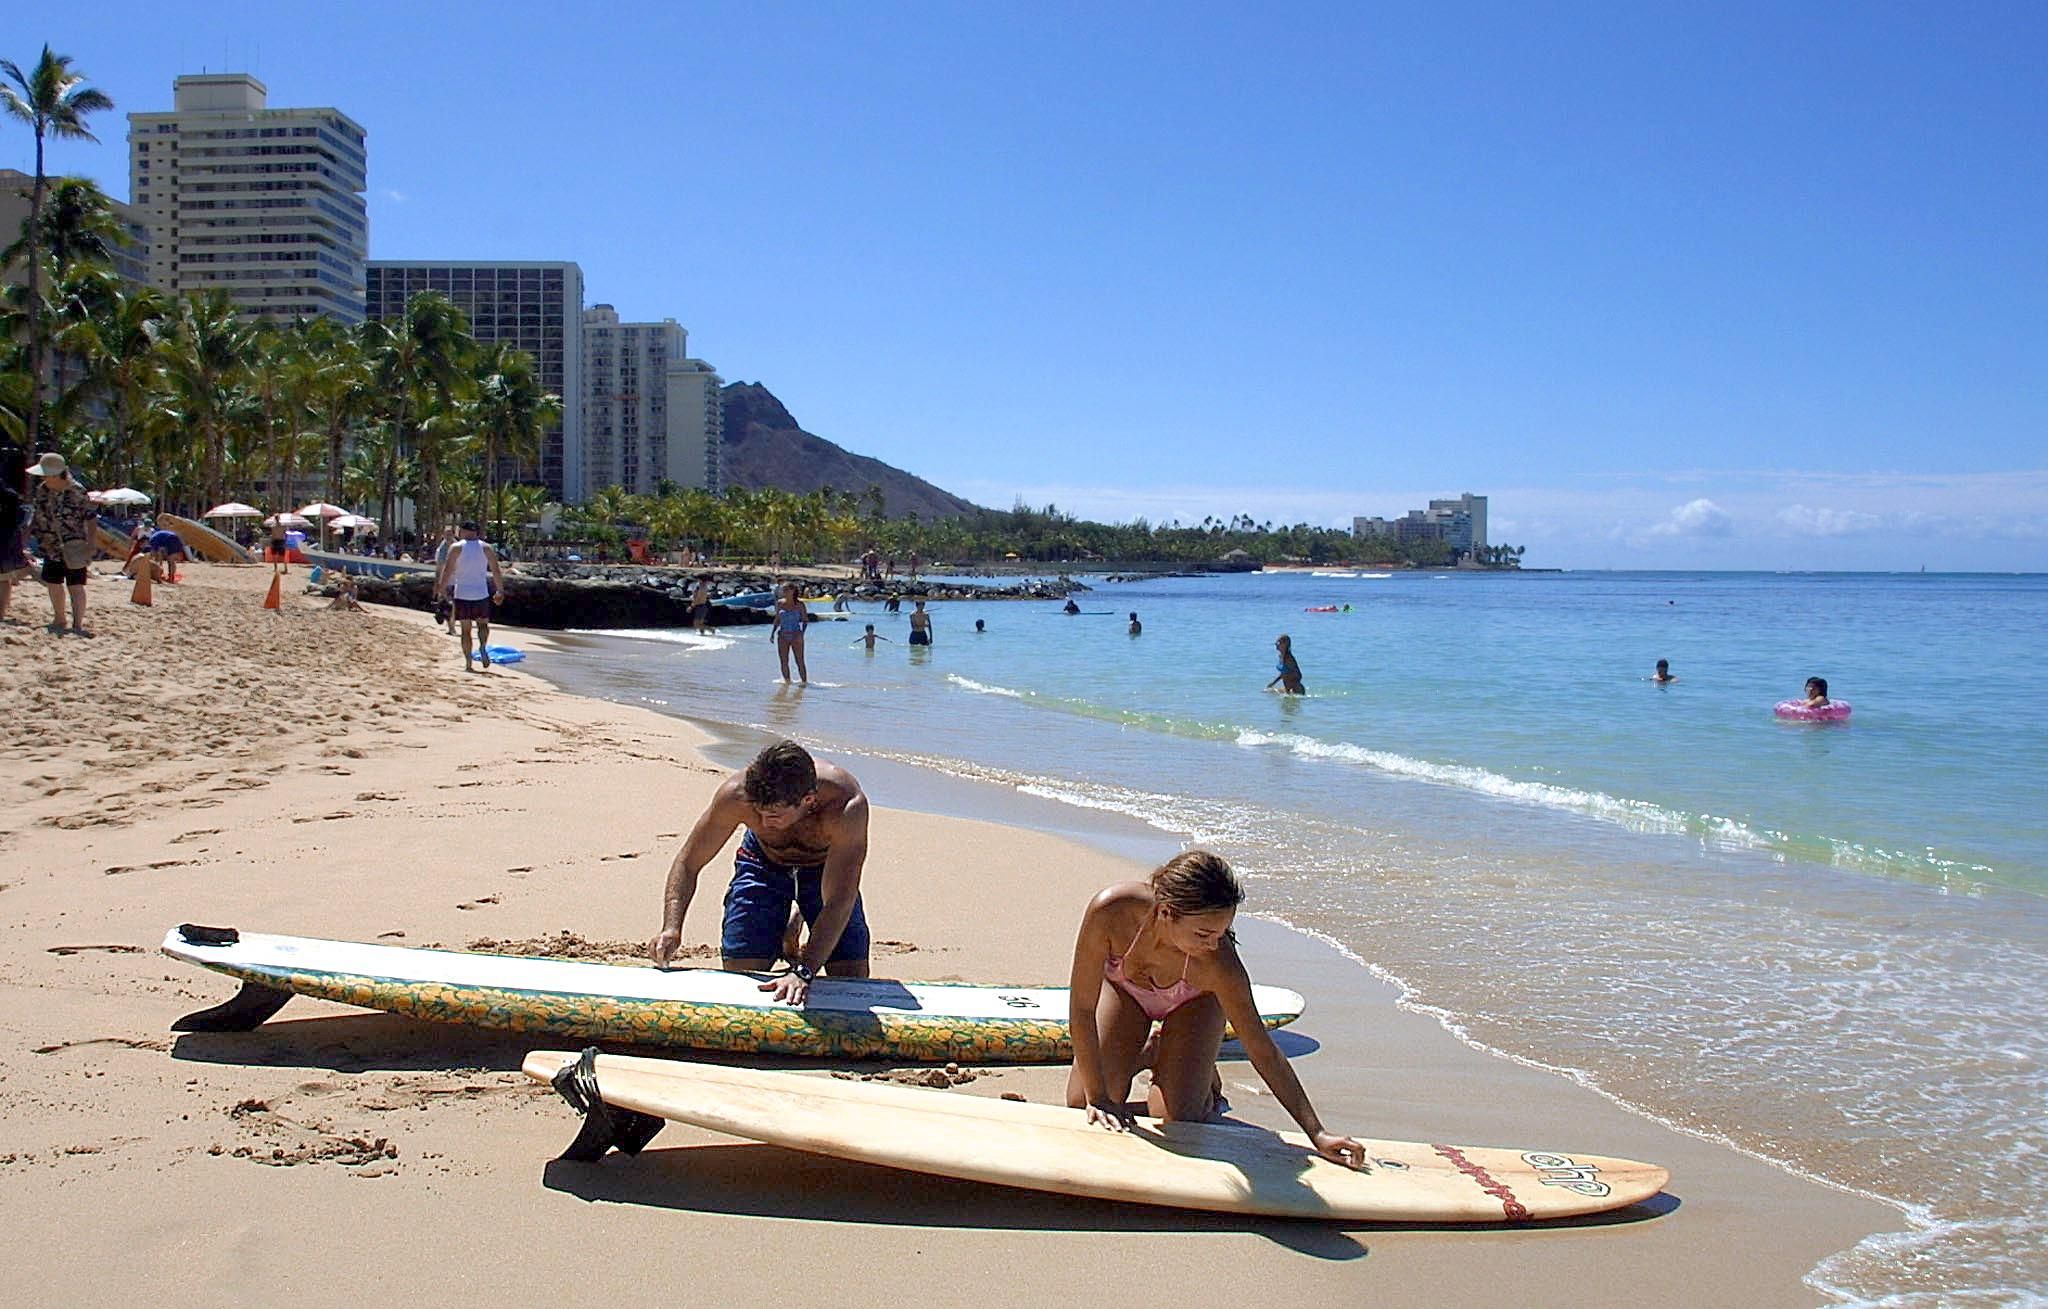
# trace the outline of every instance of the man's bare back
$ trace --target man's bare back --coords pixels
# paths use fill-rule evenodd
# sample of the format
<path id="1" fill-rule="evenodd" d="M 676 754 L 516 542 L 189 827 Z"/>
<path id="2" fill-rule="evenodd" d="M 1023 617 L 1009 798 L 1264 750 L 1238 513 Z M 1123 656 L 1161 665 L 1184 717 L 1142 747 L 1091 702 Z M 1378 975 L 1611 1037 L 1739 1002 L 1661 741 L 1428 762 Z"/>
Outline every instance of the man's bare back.
<path id="1" fill-rule="evenodd" d="M 699 872 L 720 854 L 735 831 L 744 827 L 725 901 L 720 952 L 725 969 L 765 972 L 779 956 L 793 957 L 792 974 L 763 985 L 780 999 L 801 1005 L 814 975 L 867 976 L 870 938 L 860 903 L 859 884 L 867 850 L 869 805 L 856 779 L 842 768 L 818 762 L 793 741 L 781 741 L 763 750 L 748 768 L 720 785 L 672 863 L 665 888 L 662 929 L 648 946 L 654 964 L 665 967 L 680 945 L 684 917 L 695 894 Z M 796 945 L 794 912 L 811 928 L 809 938 Z"/>

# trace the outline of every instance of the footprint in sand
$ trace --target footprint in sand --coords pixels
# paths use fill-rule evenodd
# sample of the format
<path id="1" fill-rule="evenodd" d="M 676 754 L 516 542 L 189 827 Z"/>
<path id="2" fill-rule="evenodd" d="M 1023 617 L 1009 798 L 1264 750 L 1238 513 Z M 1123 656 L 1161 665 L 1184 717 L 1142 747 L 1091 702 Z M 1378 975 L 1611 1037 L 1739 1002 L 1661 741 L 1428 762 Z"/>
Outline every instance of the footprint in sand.
<path id="1" fill-rule="evenodd" d="M 366 791 L 356 795 L 355 799 L 360 802 L 375 801 L 400 801 L 401 796 L 391 793 L 375 791 Z"/>
<path id="2" fill-rule="evenodd" d="M 104 825 L 113 826 L 127 826 L 127 819 L 112 813 L 85 813 L 62 816 L 48 820 L 52 826 L 65 830 L 81 830 L 88 827 Z"/>
<path id="3" fill-rule="evenodd" d="M 229 777 L 219 785 L 208 789 L 215 791 L 227 791 L 256 789 L 268 786 L 270 781 L 264 779 L 241 777 Z"/>
<path id="4" fill-rule="evenodd" d="M 190 831 L 169 839 L 169 844 L 186 843 L 202 839 L 208 836 L 220 834 L 222 829 L 199 829 Z"/>
<path id="5" fill-rule="evenodd" d="M 120 875 L 142 871 L 190 865 L 193 861 L 181 859 L 174 859 L 150 862 L 145 864 L 109 866 L 103 870 L 105 875 Z"/>
<path id="6" fill-rule="evenodd" d="M 45 1055 L 88 1046 L 110 1044 L 132 1049 L 166 1053 L 171 1047 L 170 1042 L 164 1040 L 121 1037 L 102 1037 L 63 1042 L 33 1049 L 32 1054 Z"/>
<path id="7" fill-rule="evenodd" d="M 179 803 L 181 807 L 190 808 L 206 808 L 217 807 L 223 803 L 220 799 L 204 797 L 183 799 Z"/>
<path id="8" fill-rule="evenodd" d="M 339 820 L 352 818 L 356 815 L 349 811 L 336 811 L 330 813 L 318 815 L 296 817 L 291 820 L 294 824 L 302 824 L 323 821 Z"/>

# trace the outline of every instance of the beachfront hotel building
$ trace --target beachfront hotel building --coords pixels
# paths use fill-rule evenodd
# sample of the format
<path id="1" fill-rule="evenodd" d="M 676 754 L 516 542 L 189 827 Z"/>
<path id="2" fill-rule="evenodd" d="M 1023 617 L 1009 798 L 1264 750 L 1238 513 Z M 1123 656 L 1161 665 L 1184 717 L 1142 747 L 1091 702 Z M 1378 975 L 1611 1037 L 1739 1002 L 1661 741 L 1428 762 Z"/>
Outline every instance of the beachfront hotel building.
<path id="1" fill-rule="evenodd" d="M 1358 517 L 1353 518 L 1353 532 L 1356 537 L 1386 537 L 1406 543 L 1429 540 L 1442 541 L 1459 555 L 1471 555 L 1487 546 L 1487 496 L 1465 493 L 1454 499 L 1432 499 L 1426 509 L 1412 509 L 1400 518 Z"/>
<path id="2" fill-rule="evenodd" d="M 708 363 L 687 357 L 687 332 L 673 319 L 642 323 L 623 323 L 612 305 L 598 304 L 582 315 L 584 344 L 582 499 L 604 486 L 618 486 L 633 494 L 654 494 L 663 482 L 717 492 L 721 485 L 722 407 L 718 396 L 721 380 Z"/>
<path id="3" fill-rule="evenodd" d="M 544 432 L 538 466 L 500 468 L 500 477 L 544 483 L 552 500 L 575 503 L 584 497 L 582 274 L 578 264 L 564 261 L 467 262 L 374 260 L 367 263 L 366 301 L 369 318 L 380 319 L 399 317 L 411 296 L 430 290 L 444 295 L 467 316 L 473 336 L 481 343 L 507 342 L 533 355 L 542 389 L 561 398 L 563 418 Z"/>
<path id="4" fill-rule="evenodd" d="M 129 113 L 131 205 L 148 229 L 148 281 L 171 295 L 222 290 L 244 314 L 281 320 L 326 315 L 351 324 L 363 320 L 367 248 L 365 129 L 335 108 L 270 108 L 264 84 L 246 73 L 179 76 L 174 80 L 172 111 Z"/>

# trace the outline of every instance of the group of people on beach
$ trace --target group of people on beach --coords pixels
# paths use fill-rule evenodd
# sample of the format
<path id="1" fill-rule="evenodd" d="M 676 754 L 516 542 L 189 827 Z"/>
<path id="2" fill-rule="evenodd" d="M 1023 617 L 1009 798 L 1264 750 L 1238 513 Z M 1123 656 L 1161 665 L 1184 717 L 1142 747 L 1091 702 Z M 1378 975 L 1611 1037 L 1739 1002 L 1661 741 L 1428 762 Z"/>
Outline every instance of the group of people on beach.
<path id="1" fill-rule="evenodd" d="M 1070 969 L 1070 1026 L 1074 1055 L 1065 1094 L 1068 1104 L 1108 1130 L 1126 1130 L 1138 1110 L 1129 1097 L 1138 1073 L 1151 1072 L 1144 1110 L 1166 1120 L 1212 1121 L 1227 1112 L 1217 1062 L 1227 1026 L 1266 1085 L 1325 1157 L 1357 1169 L 1366 1161 L 1359 1141 L 1327 1131 L 1286 1058 L 1262 1023 L 1231 926 L 1245 892 L 1226 861 L 1199 849 L 1174 856 L 1143 881 L 1119 882 L 1097 893 L 1084 909 Z M 654 965 L 668 968 L 680 948 L 684 924 L 702 873 L 740 830 L 719 933 L 723 969 L 769 975 L 785 961 L 789 968 L 759 985 L 776 1000 L 802 1007 L 820 977 L 869 977 L 871 936 L 861 896 L 861 878 L 869 848 L 871 807 L 859 783 L 845 768 L 815 760 L 799 743 L 783 739 L 720 784 L 671 863 L 665 882 L 660 929 L 647 945 Z"/>

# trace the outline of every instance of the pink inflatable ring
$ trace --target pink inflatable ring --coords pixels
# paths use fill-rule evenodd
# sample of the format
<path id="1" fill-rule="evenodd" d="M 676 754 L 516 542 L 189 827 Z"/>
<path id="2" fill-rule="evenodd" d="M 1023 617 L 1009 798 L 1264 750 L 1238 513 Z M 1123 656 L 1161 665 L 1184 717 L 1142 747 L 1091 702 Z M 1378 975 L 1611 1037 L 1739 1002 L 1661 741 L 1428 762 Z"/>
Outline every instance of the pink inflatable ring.
<path id="1" fill-rule="evenodd" d="M 1852 707 L 1847 701 L 1833 700 L 1822 706 L 1809 706 L 1803 701 L 1789 700 L 1778 703 L 1773 710 L 1780 719 L 1799 721 L 1837 721 L 1846 720 L 1852 712 Z"/>

